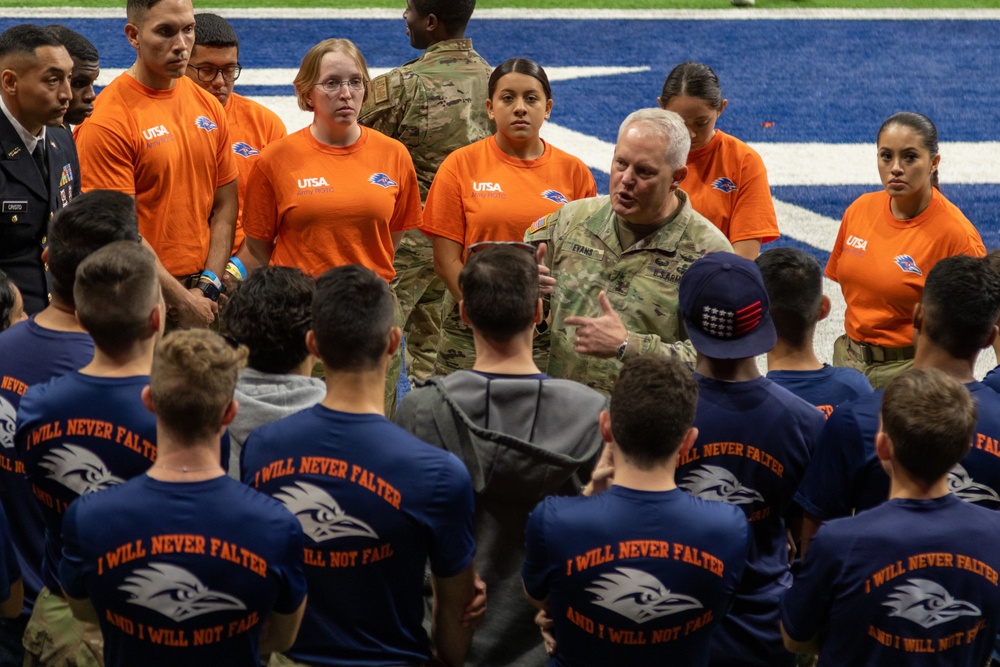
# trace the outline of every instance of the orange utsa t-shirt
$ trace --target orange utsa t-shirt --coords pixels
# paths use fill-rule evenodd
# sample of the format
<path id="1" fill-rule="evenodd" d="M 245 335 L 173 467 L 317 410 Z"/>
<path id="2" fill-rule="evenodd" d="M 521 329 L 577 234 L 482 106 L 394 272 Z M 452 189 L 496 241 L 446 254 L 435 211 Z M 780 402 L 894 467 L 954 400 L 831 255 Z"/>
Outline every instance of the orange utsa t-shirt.
<path id="1" fill-rule="evenodd" d="M 825 270 L 826 276 L 840 284 L 846 304 L 845 329 L 848 336 L 856 341 L 887 347 L 906 347 L 913 343 L 912 315 L 914 306 L 920 299 L 927 274 L 940 259 L 960 254 L 982 257 L 986 252 L 978 231 L 959 209 L 934 188 L 931 204 L 923 213 L 910 220 L 897 220 L 890 211 L 890 196 L 884 191 L 861 195 L 845 212 L 835 244 Z"/>
<path id="2" fill-rule="evenodd" d="M 480 241 L 521 241 L 525 231 L 532 222 L 556 210 L 568 201 L 596 196 L 596 184 L 590 171 L 581 160 L 547 143 L 541 156 L 533 160 L 522 160 L 507 155 L 497 145 L 495 135 L 454 151 L 445 159 L 433 181 L 425 205 L 423 231 L 429 235 L 447 238 L 467 247 Z"/>
<path id="3" fill-rule="evenodd" d="M 365 265 L 389 282 L 394 275 L 393 263 L 394 251 L 391 234 L 419 226 L 421 219 L 420 194 L 412 161 L 406 148 L 399 142 L 362 126 L 359 140 L 347 147 L 328 146 L 315 139 L 308 126 L 267 147 L 252 170 L 243 215 L 245 234 L 251 238 L 275 243 L 270 264 L 297 267 L 314 277 L 333 267 L 349 264 Z"/>
<path id="4" fill-rule="evenodd" d="M 236 163 L 239 171 L 238 186 L 238 193 L 240 209 L 237 220 L 232 253 L 234 256 L 245 238 L 242 226 L 242 209 L 250 173 L 262 150 L 271 143 L 286 136 L 287 132 L 284 124 L 278 115 L 263 105 L 235 93 L 231 93 L 224 108 L 227 116 L 232 150 L 236 157 Z"/>
<path id="5" fill-rule="evenodd" d="M 151 90 L 127 74 L 122 74 L 104 89 L 95 101 L 93 115 L 74 130 L 81 168 L 82 190 L 109 189 L 135 196 L 140 232 L 149 242 L 168 271 L 176 277 L 202 271 L 208 253 L 210 236 L 209 221 L 217 188 L 237 179 L 238 169 L 230 144 L 228 124 L 224 110 L 215 98 L 184 76 L 169 90 Z"/>
<path id="6" fill-rule="evenodd" d="M 689 195 L 692 207 L 718 227 L 732 243 L 743 240 L 760 239 L 764 243 L 778 239 L 779 232 L 765 166 L 759 154 L 742 141 L 717 129 L 709 144 L 689 153 L 687 161 L 689 171 L 680 187 Z"/>

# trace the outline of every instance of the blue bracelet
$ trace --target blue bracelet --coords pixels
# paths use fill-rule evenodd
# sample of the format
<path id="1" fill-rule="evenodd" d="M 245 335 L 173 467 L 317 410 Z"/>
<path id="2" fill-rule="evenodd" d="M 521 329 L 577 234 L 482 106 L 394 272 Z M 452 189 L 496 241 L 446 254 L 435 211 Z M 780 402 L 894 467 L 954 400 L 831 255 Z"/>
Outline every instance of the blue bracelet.
<path id="1" fill-rule="evenodd" d="M 206 278 L 211 281 L 213 285 L 217 288 L 221 288 L 222 284 L 221 280 L 211 271 L 207 269 L 204 269 L 201 274 L 201 278 Z"/>
<path id="2" fill-rule="evenodd" d="M 229 259 L 229 265 L 233 266 L 237 270 L 239 274 L 240 279 L 245 279 L 247 276 L 247 272 L 244 264 L 235 255 Z M 229 268 L 227 265 L 227 270 Z"/>

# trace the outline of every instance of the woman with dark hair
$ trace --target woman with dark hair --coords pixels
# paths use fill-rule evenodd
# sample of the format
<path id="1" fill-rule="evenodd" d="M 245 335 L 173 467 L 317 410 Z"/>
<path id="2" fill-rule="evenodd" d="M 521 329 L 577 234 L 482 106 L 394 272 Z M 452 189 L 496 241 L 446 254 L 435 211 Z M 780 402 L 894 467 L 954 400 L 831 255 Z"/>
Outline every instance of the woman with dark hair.
<path id="1" fill-rule="evenodd" d="M 846 211 L 825 271 L 826 276 L 840 284 L 846 304 L 845 333 L 834 342 L 833 365 L 852 367 L 864 373 L 875 388 L 883 387 L 896 374 L 912 366 L 914 353 L 912 318 L 915 304 L 920 301 L 926 275 L 940 259 L 959 254 L 985 256 L 985 248 L 977 230 L 959 209 L 944 197 L 938 187 L 938 134 L 929 118 L 915 112 L 900 112 L 883 122 L 877 136 L 877 164 L 884 190 L 860 196 Z"/>
<path id="2" fill-rule="evenodd" d="M 24 310 L 23 298 L 18 288 L 11 278 L 0 270 L 0 333 L 18 322 L 25 321 L 28 317 Z"/>
<path id="3" fill-rule="evenodd" d="M 685 62 L 674 68 L 666 78 L 658 101 L 661 108 L 678 113 L 683 118 L 691 136 L 691 147 L 687 161 L 688 173 L 681 186 L 689 196 L 693 208 L 716 225 L 731 242 L 734 252 L 752 260 L 759 255 L 761 244 L 777 239 L 779 235 L 776 217 L 764 164 L 759 154 L 742 141 L 716 128 L 716 123 L 729 102 L 723 98 L 717 76 L 709 66 L 694 62 Z"/>
<path id="4" fill-rule="evenodd" d="M 449 289 L 443 307 L 443 321 L 435 373 L 443 373 L 472 367 L 474 349 L 471 331 L 460 321 L 457 303 L 462 299 L 458 280 L 468 246 L 485 241 L 521 241 L 527 227 L 569 201 L 597 195 L 593 175 L 581 160 L 550 145 L 541 138 L 539 133 L 553 106 L 551 87 L 543 68 L 531 60 L 516 58 L 504 62 L 493 71 L 488 84 L 489 99 L 485 102 L 490 119 L 496 122 L 497 132 L 492 136 L 455 151 L 445 159 L 432 184 L 425 205 L 423 231 L 433 237 L 435 271 Z"/>

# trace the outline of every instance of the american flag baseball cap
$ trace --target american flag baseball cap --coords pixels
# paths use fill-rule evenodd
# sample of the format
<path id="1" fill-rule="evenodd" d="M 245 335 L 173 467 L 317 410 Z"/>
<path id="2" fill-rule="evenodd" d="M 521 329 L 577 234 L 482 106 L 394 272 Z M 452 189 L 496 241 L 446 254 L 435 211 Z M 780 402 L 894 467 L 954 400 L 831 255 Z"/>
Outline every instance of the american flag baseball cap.
<path id="1" fill-rule="evenodd" d="M 732 253 L 714 252 L 695 261 L 682 276 L 679 288 L 680 311 L 689 337 L 696 350 L 706 356 L 719 359 L 741 359 L 766 353 L 775 346 L 776 334 L 769 312 L 769 299 L 759 270 L 754 262 Z"/>

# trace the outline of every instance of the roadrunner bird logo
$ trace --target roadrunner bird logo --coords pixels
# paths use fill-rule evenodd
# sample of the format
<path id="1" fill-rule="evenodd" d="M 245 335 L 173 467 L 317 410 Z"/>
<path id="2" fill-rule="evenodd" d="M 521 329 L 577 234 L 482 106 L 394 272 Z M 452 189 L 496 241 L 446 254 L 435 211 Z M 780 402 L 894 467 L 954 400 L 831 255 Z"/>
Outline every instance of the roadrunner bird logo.
<path id="1" fill-rule="evenodd" d="M 12 405 L 4 398 L 0 397 L 0 444 L 3 448 L 10 449 L 14 448 L 14 437 L 16 429 L 16 411 Z"/>
<path id="2" fill-rule="evenodd" d="M 47 477 L 79 495 L 86 494 L 124 483 L 124 479 L 113 475 L 102 460 L 92 452 L 78 445 L 67 444 L 52 450 L 39 462 L 39 466 L 49 471 Z"/>
<path id="3" fill-rule="evenodd" d="M 730 193 L 737 190 L 738 186 L 730 179 L 726 177 L 721 177 L 712 182 L 712 187 L 724 193 Z"/>
<path id="4" fill-rule="evenodd" d="M 306 536 L 318 543 L 333 539 L 354 536 L 378 539 L 378 535 L 367 523 L 348 515 L 328 493 L 319 487 L 303 482 L 284 487 L 273 497 L 283 503 L 286 507 L 299 521 Z"/>
<path id="5" fill-rule="evenodd" d="M 694 495 L 707 500 L 720 501 L 734 505 L 751 504 L 755 502 L 764 502 L 763 496 L 754 490 L 741 484 L 731 472 L 719 466 L 706 465 L 694 470 L 686 476 L 679 486 Z"/>
<path id="6" fill-rule="evenodd" d="M 178 623 L 201 615 L 218 611 L 245 610 L 247 606 L 238 599 L 225 593 L 211 590 L 189 571 L 183 568 L 165 563 L 152 563 L 148 567 L 137 570 L 125 579 L 126 583 L 118 588 L 122 591 L 128 593 L 132 596 L 129 603 L 145 607 L 163 615 Z"/>
<path id="7" fill-rule="evenodd" d="M 655 619 L 689 610 L 702 608 L 702 604 L 693 597 L 671 592 L 654 576 L 637 569 L 619 567 L 612 573 L 605 574 L 594 581 L 591 588 L 585 589 L 596 596 L 593 603 L 615 612 L 640 624 Z"/>
<path id="8" fill-rule="evenodd" d="M 560 205 L 568 203 L 568 199 L 561 193 L 555 190 L 551 189 L 546 189 L 541 194 L 542 197 Z"/>
<path id="9" fill-rule="evenodd" d="M 390 187 L 394 187 L 398 184 L 387 175 L 383 173 L 374 173 L 369 177 L 368 182 L 375 185 L 378 185 L 386 189 Z"/>
<path id="10" fill-rule="evenodd" d="M 209 132 L 213 131 L 218 129 L 218 126 L 212 120 L 207 117 L 203 116 L 197 116 L 195 123 L 197 128 L 203 129 Z"/>
<path id="11" fill-rule="evenodd" d="M 922 275 L 922 271 L 917 265 L 911 256 L 903 254 L 894 257 L 894 262 L 905 272 L 913 273 L 918 275 Z"/>
<path id="12" fill-rule="evenodd" d="M 233 152 L 243 157 L 248 158 L 260 154 L 260 151 L 249 144 L 245 142 L 237 142 L 232 145 Z"/>
<path id="13" fill-rule="evenodd" d="M 894 610 L 888 616 L 893 617 L 901 617 L 914 622 L 925 628 L 929 628 L 955 619 L 962 616 L 982 616 L 981 610 L 971 603 L 955 599 L 948 591 L 935 582 L 923 579 L 909 579 L 906 583 L 896 587 L 889 600 L 881 604 Z"/>
<path id="14" fill-rule="evenodd" d="M 1000 503 L 1000 497 L 995 490 L 985 485 L 977 483 L 961 465 L 957 464 L 948 474 L 948 489 L 963 501 L 973 503 L 985 501 Z"/>

